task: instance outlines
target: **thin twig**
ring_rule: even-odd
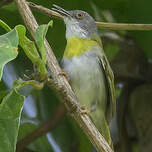
[[[110,23],[100,22],[96,22],[96,25],[100,28],[104,29],[119,30],[152,30],[152,24],[133,24],[119,23]]]
[[[17,144],[16,152],[21,152],[26,146],[30,144],[38,138],[45,134],[49,131],[55,128],[56,128],[56,127],[63,119],[66,113],[66,110],[63,104],[61,103],[54,113],[51,116],[47,121],[38,128],[36,129],[32,132],[19,141]]]
[[[44,41],[47,53],[47,62],[48,68],[51,72],[51,74],[55,82],[57,82],[53,84],[56,85],[57,88],[60,88],[60,90],[58,90],[58,92],[65,100],[64,104],[65,104],[66,109],[70,112],[79,125],[97,150],[99,152],[113,152],[113,151],[108,144],[104,138],[96,128],[92,122],[87,114],[82,114],[82,110],[79,105],[76,97],[71,88],[71,87],[66,79],[66,77],[61,73],[63,73],[60,68],[58,63],[54,55],[50,46],[46,40]],[[38,25],[34,17],[25,0],[13,0],[15,1],[21,15],[28,29],[32,36],[33,36],[35,31],[38,26]]]
[[[40,5],[36,5],[36,4],[31,2],[27,2],[27,3],[30,7],[31,8],[35,9],[40,12],[49,16],[50,17],[55,17],[61,19],[63,19],[63,16],[56,12],[47,8]]]
[[[118,23],[110,23],[100,22],[96,22],[96,25],[100,28],[104,29],[119,30],[152,30],[152,24],[134,24]],[[38,11],[47,15],[50,17],[56,17],[62,19],[64,18],[58,13],[54,12],[54,11],[44,7],[40,5],[37,5],[33,3],[29,2],[28,5],[32,8],[38,10]]]

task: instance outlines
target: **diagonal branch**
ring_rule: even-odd
[[[17,152],[19,152],[23,150],[27,146],[37,139],[38,138],[45,134],[49,131],[55,128],[56,128],[56,127],[63,119],[66,113],[66,110],[63,104],[61,103],[55,111],[46,122],[39,126],[40,127],[36,129],[22,139],[21,140],[17,142],[16,151]]]
[[[110,23],[100,22],[96,22],[97,27],[104,29],[119,30],[152,30],[152,24],[134,24],[118,23]],[[42,13],[43,13],[51,17],[54,16],[52,17],[56,17],[62,19],[63,19],[63,18],[60,14],[53,11],[40,5],[37,5],[33,3],[29,2],[28,4],[30,7],[39,11]]]
[[[58,88],[58,92],[63,98],[65,102],[64,103],[66,108],[72,115],[89,139],[97,150],[99,152],[113,152],[112,150],[106,141],[93,124],[88,115],[86,114],[82,114],[82,111],[77,101],[77,99],[71,88],[71,87],[65,77],[62,73],[58,63],[56,59],[48,42],[45,39],[45,45],[47,53],[47,63],[48,67],[51,72],[52,77],[55,83],[54,84],[55,87]],[[14,0],[25,23],[32,36],[33,36],[35,31],[38,26],[38,25],[34,17],[25,0]]]

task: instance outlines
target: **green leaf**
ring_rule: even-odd
[[[47,74],[47,71],[45,65],[41,59],[38,52],[36,47],[33,41],[29,40],[26,36],[26,29],[23,25],[19,25],[14,28],[18,31],[19,39],[19,43],[20,45],[23,49],[28,58],[32,61],[32,63],[36,64],[40,70],[40,72],[42,76]]]
[[[21,47],[22,47],[25,52],[25,53],[30,60],[34,63],[37,63],[40,58],[40,57],[35,46],[34,42],[30,40],[25,36],[26,34],[26,28],[22,25],[18,25],[14,28],[17,30],[19,38],[19,43]]]
[[[21,113],[24,101],[24,97],[21,95],[17,93],[16,89],[12,89],[9,94],[6,95],[3,99],[1,104],[0,105],[0,152],[15,152],[16,143],[17,139],[19,126],[20,118]]]
[[[15,150],[17,139],[19,127],[20,118],[24,100],[24,97],[17,92],[19,89],[26,85],[31,85],[35,88],[37,89],[41,89],[43,87],[43,83],[39,83],[39,85],[36,81],[32,80],[28,81],[24,81],[21,79],[14,81],[12,90],[6,95],[6,92],[0,92],[0,101],[2,98],[2,101],[0,105],[0,144],[0,152],[15,152]]]
[[[4,22],[0,19],[0,26],[4,28],[7,32],[10,32],[11,30],[11,28]]]
[[[3,69],[5,65],[6,64],[10,61],[16,58],[18,54],[17,48],[18,46],[18,34],[15,29],[11,31],[6,34],[5,34],[1,36],[0,37],[0,80],[1,80]]]
[[[51,21],[47,24],[41,25],[36,29],[36,31],[34,35],[35,41],[38,47],[41,54],[42,60],[46,65],[46,50],[44,45],[44,41],[47,31],[50,25],[51,27],[53,23],[53,21]]]
[[[52,149],[50,143],[49,144],[48,140],[46,136],[41,136],[41,137],[33,142],[28,147],[33,150],[39,152],[52,152]],[[19,134],[18,140],[22,139],[23,137],[27,135],[38,127],[37,126],[34,121],[32,124],[31,122],[27,122],[25,123],[24,123],[20,125]]]

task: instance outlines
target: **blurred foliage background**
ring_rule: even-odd
[[[152,152],[152,118],[151,114],[152,104],[152,87],[151,83],[152,69],[152,52],[151,47],[152,35],[152,31],[115,31],[98,29],[103,42],[104,49],[111,63],[114,72],[117,100],[117,113],[111,124],[111,132],[116,152],[144,152]],[[56,4],[68,10],[79,9],[86,11],[94,17],[96,21],[114,22],[123,23],[135,23],[152,24],[152,1],[150,0],[80,0],[66,0],[62,1],[58,0],[33,0],[32,2],[48,8],[52,8],[52,4]],[[66,116],[57,127],[48,133],[47,135],[40,138],[28,146],[29,149],[38,152],[52,152],[50,151],[59,152],[81,152],[94,151],[90,144],[77,125],[69,116]],[[36,91],[28,87],[24,87],[21,91],[26,97],[22,114],[20,129],[18,139],[22,138],[48,119],[58,106],[59,102],[55,93],[47,87],[40,91]],[[10,89],[13,81],[14,80],[20,77],[26,79],[23,74],[31,74],[33,70],[33,66],[29,59],[25,55],[22,49],[20,48],[18,58],[6,65],[4,71],[3,79],[0,83],[0,92]],[[63,21],[48,17],[34,10],[33,12],[39,24],[43,24],[47,23],[52,19],[54,23],[53,28],[50,28],[47,34],[47,38],[59,62],[61,60],[66,43],[65,36],[65,28]],[[0,8],[0,18],[12,28],[16,25],[20,24],[24,24],[13,1],[12,2]],[[6,32],[0,27],[0,36]]]

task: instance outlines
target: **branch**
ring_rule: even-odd
[[[134,24],[118,23],[110,23],[100,22],[96,22],[97,27],[104,29],[119,30],[152,30],[152,24]],[[37,5],[33,3],[29,2],[28,5],[32,8],[38,10],[38,11],[47,15],[50,17],[56,17],[60,19],[64,19],[63,18],[59,13],[54,12],[54,11],[39,5]]]
[[[48,42],[45,40],[44,44],[45,44],[47,55],[47,63],[48,67],[51,72],[51,75],[54,81],[55,81],[54,86],[55,84],[56,88],[63,88],[57,91],[63,98],[65,102],[64,103],[66,108],[72,115],[92,143],[97,150],[99,152],[112,152],[112,150],[106,141],[96,128],[92,122],[87,114],[82,114],[82,110],[79,105],[77,99],[64,75],[63,75],[58,63],[56,59]],[[13,0],[15,1],[21,15],[28,29],[32,36],[33,36],[35,31],[38,26],[38,25],[34,17],[25,0]]]
[[[96,22],[96,25],[100,28],[104,29],[119,30],[152,30],[152,24],[133,24],[119,23],[110,23],[100,22]]]
[[[19,152],[23,150],[26,146],[30,144],[38,138],[45,134],[49,131],[55,128],[56,128],[56,127],[63,119],[66,113],[66,110],[63,104],[60,104],[58,108],[56,110],[47,121],[38,128],[36,129],[32,132],[19,141],[18,140],[17,145],[16,152]]]

